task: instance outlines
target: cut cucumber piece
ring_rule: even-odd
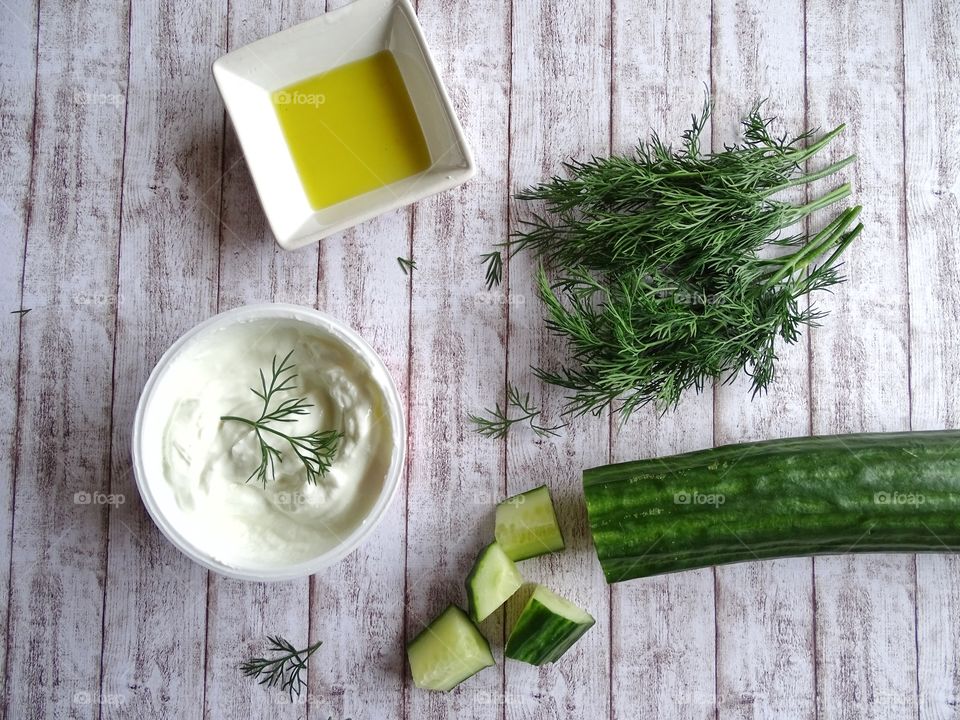
[[[555,662],[595,623],[595,619],[588,613],[541,585],[537,585],[522,611],[508,638],[505,651],[507,657],[534,665]]]
[[[564,549],[565,543],[554,510],[549,490],[545,485],[524,493],[510,497],[497,505],[496,511],[495,538],[509,558],[515,561],[526,559]]]
[[[414,683],[417,687],[432,690],[448,691],[486,667],[495,665],[489,644],[463,610],[455,605],[451,605],[437,617],[408,644],[407,653]]]
[[[497,542],[493,542],[481,551],[466,581],[469,613],[472,619],[478,622],[482,621],[498,608],[522,586],[523,580],[514,563]]]

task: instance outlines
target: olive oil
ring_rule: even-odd
[[[272,99],[282,130],[310,204],[315,211],[421,172],[430,166],[430,155],[412,103],[393,54],[385,50],[374,55],[330,70],[291,85],[273,93]]]

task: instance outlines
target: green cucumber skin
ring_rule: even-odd
[[[538,601],[531,599],[524,608],[509,636],[504,652],[506,657],[534,665],[541,665],[557,661],[595,622],[577,623],[563,618],[555,614]]]
[[[611,465],[585,470],[583,477],[589,521],[598,557],[608,582],[713,565],[761,559],[858,552],[931,552],[960,551],[960,430],[789,438],[726,446],[679,455]]]

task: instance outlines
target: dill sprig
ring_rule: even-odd
[[[495,286],[499,286],[502,281],[502,277],[503,261],[501,251],[492,251],[481,256],[481,262],[485,264],[486,268],[485,278],[487,290],[491,290]]]
[[[515,386],[507,382],[507,403],[503,406],[496,402],[494,409],[485,409],[484,413],[489,417],[469,414],[468,418],[474,425],[474,430],[484,437],[499,439],[505,437],[513,425],[526,422],[536,435],[542,437],[558,435],[557,431],[563,427],[562,425],[550,427],[537,422],[542,412],[531,403],[529,392],[523,393]],[[511,418],[511,409],[516,409],[520,413]]]
[[[819,232],[782,235],[783,230],[851,194],[850,184],[842,184],[808,202],[796,205],[774,197],[783,191],[833,175],[855,159],[853,155],[806,173],[803,166],[843,130],[843,124],[814,141],[812,130],[793,138],[775,137],[757,105],[743,122],[743,141],[711,154],[701,154],[700,137],[710,119],[708,102],[675,151],[654,135],[629,155],[567,162],[567,174],[521,192],[517,197],[543,207],[523,220],[521,229],[506,242],[509,253],[530,252],[541,261],[535,284],[545,305],[547,328],[565,341],[568,356],[556,369],[534,368],[537,378],[567,390],[566,414],[600,413],[612,405],[626,419],[636,409],[652,402],[663,410],[675,406],[686,389],[701,390],[709,380],[731,380],[742,371],[750,376],[754,394],[764,391],[775,375],[776,339],[796,343],[803,326],[813,326],[825,313],[801,301],[806,294],[840,283],[839,257],[863,228],[855,223],[860,207],[843,210]]]
[[[416,263],[414,260],[402,257],[397,257],[397,262],[406,276],[413,270],[417,268]]]
[[[275,354],[271,366],[271,378],[268,384],[264,371],[260,369],[261,390],[249,388],[262,402],[262,411],[256,420],[230,415],[221,416],[221,421],[233,421],[242,423],[252,428],[259,443],[261,462],[248,478],[247,482],[256,477],[265,486],[269,475],[271,480],[276,480],[276,462],[282,462],[282,452],[265,440],[264,433],[273,435],[287,442],[306,470],[307,481],[315,485],[329,470],[343,434],[335,430],[317,431],[304,435],[289,435],[269,424],[295,422],[298,416],[306,415],[313,406],[305,397],[293,397],[280,401],[271,411],[271,406],[276,395],[295,390],[298,375],[293,371],[295,366],[290,360],[293,354],[292,349],[279,363]]]
[[[258,682],[269,687],[279,686],[283,690],[288,692],[290,701],[294,701],[294,696],[299,697],[302,689],[307,685],[301,675],[310,657],[321,646],[322,640],[302,650],[296,650],[293,645],[281,636],[268,636],[269,651],[276,654],[270,658],[257,657],[246,660],[239,666],[244,675],[255,678],[262,676]]]

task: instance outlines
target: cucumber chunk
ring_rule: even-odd
[[[554,510],[549,490],[545,485],[524,493],[507,498],[496,506],[495,538],[509,558],[515,561],[526,559],[564,549],[565,543]]]
[[[536,665],[555,662],[596,622],[591,615],[541,585],[537,585],[517,620],[508,638],[505,650],[506,657]]]
[[[469,614],[474,621],[481,622],[499,607],[522,586],[523,580],[514,563],[497,542],[493,542],[481,551],[466,581]]]
[[[463,610],[455,605],[451,605],[437,617],[408,644],[407,653],[414,683],[417,687],[432,690],[448,691],[486,667],[495,665],[489,644]]]

